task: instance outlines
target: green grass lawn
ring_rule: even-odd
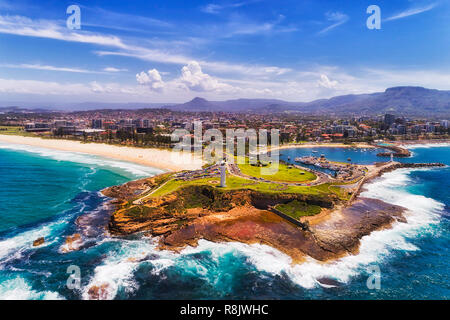
[[[203,178],[205,179],[201,179],[190,181],[186,181],[173,179],[169,181],[163,186],[159,189],[152,193],[150,196],[154,198],[163,196],[171,193],[183,186],[194,185],[205,185],[216,186],[219,184],[217,183],[212,183],[210,182],[215,181],[219,182],[219,178]]]
[[[283,186],[279,184],[253,181],[246,179],[230,175],[227,175],[227,185],[224,189],[220,188],[225,191],[230,190],[248,189],[266,193],[293,193],[319,195],[331,193],[328,189],[328,184],[326,187],[316,186],[311,187],[303,186]],[[206,178],[190,181],[175,180],[175,179],[169,181],[163,186],[149,196],[153,198],[164,196],[173,192],[184,186],[195,185],[207,185],[219,188],[219,178]],[[218,183],[212,183],[212,181],[216,181]]]
[[[27,132],[20,127],[12,126],[0,126],[0,134],[7,135],[11,135],[30,136],[34,136],[34,134]]]
[[[316,179],[316,175],[308,171],[301,170],[296,168],[292,166],[289,166],[283,163],[279,163],[278,170],[277,172],[273,174],[263,175],[262,167],[246,163],[244,164],[238,164],[239,167],[242,173],[246,175],[259,178],[263,178],[268,180],[280,182],[299,182],[312,181]]]
[[[350,195],[349,194],[344,188],[339,188],[341,187],[331,185],[328,189],[338,195],[340,199],[344,200],[348,200],[350,199]]]
[[[300,217],[307,216],[312,216],[317,214],[321,212],[321,207],[316,205],[311,205],[304,202],[300,202],[296,200],[295,200],[285,204],[280,204],[275,207],[278,210],[295,219],[299,219]]]

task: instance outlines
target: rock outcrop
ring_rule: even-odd
[[[111,217],[109,224],[109,231],[116,235],[125,235],[141,231],[145,231],[154,236],[161,236],[175,231],[199,218],[221,212],[227,212],[234,208],[249,207],[262,210],[266,210],[271,206],[281,203],[286,203],[293,200],[297,200],[327,208],[332,208],[337,199],[334,195],[325,195],[321,196],[301,194],[270,194],[262,193],[252,190],[237,190],[224,192],[209,186],[188,186],[163,197],[150,199],[143,205],[130,207],[125,206],[115,212]]]
[[[43,237],[41,237],[33,241],[33,247],[36,247],[41,245],[45,243],[45,238]]]
[[[163,197],[150,199],[142,205],[135,206],[125,205],[113,214],[109,223],[109,231],[115,235],[126,235],[137,232],[143,232],[150,236],[159,236],[159,248],[178,251],[187,246],[196,246],[200,239],[218,242],[233,241],[251,244],[265,244],[275,248],[291,256],[294,262],[302,262],[307,255],[321,261],[325,261],[357,252],[360,239],[374,230],[388,227],[395,221],[405,221],[401,212],[405,209],[372,199],[359,199],[349,208],[332,210],[339,201],[332,195],[282,194],[271,194],[248,190],[223,191],[209,186],[188,186]],[[308,228],[302,228],[267,210],[273,205],[292,201],[297,200],[321,206],[329,214],[308,224]]]
[[[77,233],[71,236],[67,236],[64,245],[61,246],[60,251],[64,253],[80,250],[84,243],[81,234]]]
[[[383,146],[383,148],[390,150],[394,152],[381,152],[377,154],[377,156],[382,157],[390,157],[392,153],[394,157],[406,158],[411,156],[411,152],[408,149],[397,146],[391,145],[393,146]]]

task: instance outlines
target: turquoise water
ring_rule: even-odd
[[[380,152],[385,151],[384,149],[367,149],[345,148],[341,148],[319,147],[317,148],[309,148],[287,149],[280,150],[280,159],[289,162],[294,162],[295,157],[312,156],[318,157],[323,154],[326,158],[334,161],[345,162],[347,163],[349,158],[352,162],[362,164],[369,164],[373,163],[377,161],[386,161],[386,158],[380,158],[375,155]]]
[[[0,299],[88,299],[88,289],[94,285],[105,285],[108,299],[328,299],[446,299],[450,298],[449,206],[450,168],[411,170],[399,170],[386,174],[369,185],[363,195],[402,205],[409,209],[408,223],[395,225],[393,229],[373,233],[363,239],[359,255],[343,258],[331,264],[323,265],[313,261],[297,266],[292,266],[288,257],[268,246],[233,243],[219,244],[202,241],[197,248],[187,248],[180,254],[156,250],[154,240],[137,236],[126,238],[107,238],[100,229],[89,234],[79,251],[63,253],[64,237],[80,231],[74,221],[80,216],[106,217],[109,211],[105,204],[107,200],[98,193],[102,188],[157,173],[155,169],[79,154],[75,154],[28,147],[0,144],[0,173],[2,178],[0,196]],[[450,146],[427,148],[412,146],[413,157],[401,161],[431,162],[438,161],[450,164]],[[332,160],[345,161],[350,156],[354,162],[368,163],[379,160],[373,152],[366,153],[354,150],[316,148]],[[81,286],[74,290],[66,288],[67,267],[77,265],[81,271]],[[381,273],[381,288],[377,290],[368,289],[366,283],[369,267],[378,266]],[[334,287],[322,287],[316,280],[322,277],[334,278],[339,284]],[[282,155],[300,156],[312,150],[282,150]],[[32,241],[41,236],[46,238],[46,244],[37,248],[32,247]]]

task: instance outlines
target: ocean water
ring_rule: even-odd
[[[5,144],[0,144],[0,251],[0,299],[88,299],[88,289],[94,285],[105,286],[108,299],[450,299],[450,255],[449,242],[450,168],[408,170],[404,169],[388,173],[368,185],[363,195],[403,206],[408,209],[407,224],[397,223],[392,229],[375,232],[363,238],[359,254],[342,258],[332,263],[322,264],[312,259],[301,265],[292,265],[289,257],[268,246],[233,243],[217,244],[202,240],[197,248],[188,247],[179,254],[156,250],[155,239],[145,238],[138,235],[126,238],[108,238],[99,232],[86,240],[81,250],[67,253],[62,252],[65,237],[78,231],[74,220],[84,214],[108,214],[107,200],[98,193],[102,188],[145,176],[156,174],[158,170],[92,156]],[[410,147],[414,157],[401,161],[430,162],[440,161],[450,165],[450,145],[427,147],[418,145]],[[365,153],[358,150],[327,150],[316,148],[330,159],[345,161],[350,156],[354,162],[368,163],[379,160],[373,152]],[[69,289],[66,284],[68,278],[67,267],[77,265],[81,272],[80,288]],[[380,270],[380,289],[369,289],[366,284],[374,266]],[[308,154],[311,150],[294,149],[282,151],[283,157],[288,153],[292,157]],[[336,285],[323,286],[316,280],[323,277],[335,279]],[[34,248],[31,242],[42,235],[47,239],[43,246]]]

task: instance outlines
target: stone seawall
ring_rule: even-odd
[[[394,158],[395,157],[405,158],[411,156],[411,152],[408,149],[397,146],[381,146],[385,149],[388,149],[392,151],[393,151]],[[377,156],[382,157],[389,157],[391,156],[391,152],[381,152],[377,154]]]
[[[300,222],[300,221],[295,219],[273,207],[269,207],[269,210],[284,219],[294,224],[299,227],[303,230],[305,231],[309,230],[308,224]]]

